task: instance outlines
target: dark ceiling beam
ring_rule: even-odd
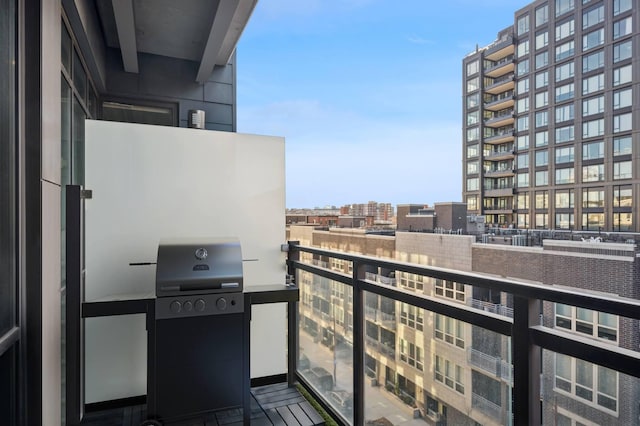
[[[135,21],[133,5],[133,0],[112,0],[113,8],[124,69],[126,72],[135,73],[139,72],[136,40]]]
[[[203,83],[207,81],[216,65],[226,65],[234,51],[241,34],[247,24],[258,0],[240,0],[236,1],[226,0],[220,0],[218,6],[204,50],[197,75],[196,82]]]

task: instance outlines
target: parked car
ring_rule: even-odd
[[[333,378],[331,374],[325,369],[321,367],[314,367],[309,370],[308,378],[311,384],[317,388],[322,391],[330,391],[333,387]]]
[[[329,398],[332,404],[338,408],[341,411],[345,413],[351,413],[353,409],[353,394],[349,392],[344,390],[340,390],[337,389],[329,393]]]

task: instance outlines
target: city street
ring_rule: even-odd
[[[386,391],[383,386],[371,386],[367,384],[365,388],[365,411],[367,420],[374,420],[384,417],[395,425],[409,426],[416,425],[424,426],[429,423],[422,419],[413,419],[413,410],[394,395]],[[313,337],[301,330],[299,339],[300,345],[300,356],[304,355],[309,359],[311,367],[322,367],[333,376],[334,373],[334,354],[329,348],[319,343],[314,343]],[[353,392],[353,376],[352,357],[349,350],[341,350],[339,345],[335,360],[335,388]]]

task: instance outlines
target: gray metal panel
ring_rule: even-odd
[[[231,84],[215,82],[209,82],[204,84],[204,100],[207,101],[220,103],[233,104],[233,87]]]

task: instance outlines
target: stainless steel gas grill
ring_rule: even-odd
[[[157,257],[155,319],[148,326],[149,339],[148,394],[148,418],[164,421],[205,415],[209,412],[232,407],[242,407],[248,393],[249,380],[248,367],[248,332],[245,326],[241,243],[234,239],[197,239],[164,240],[159,244]]]

